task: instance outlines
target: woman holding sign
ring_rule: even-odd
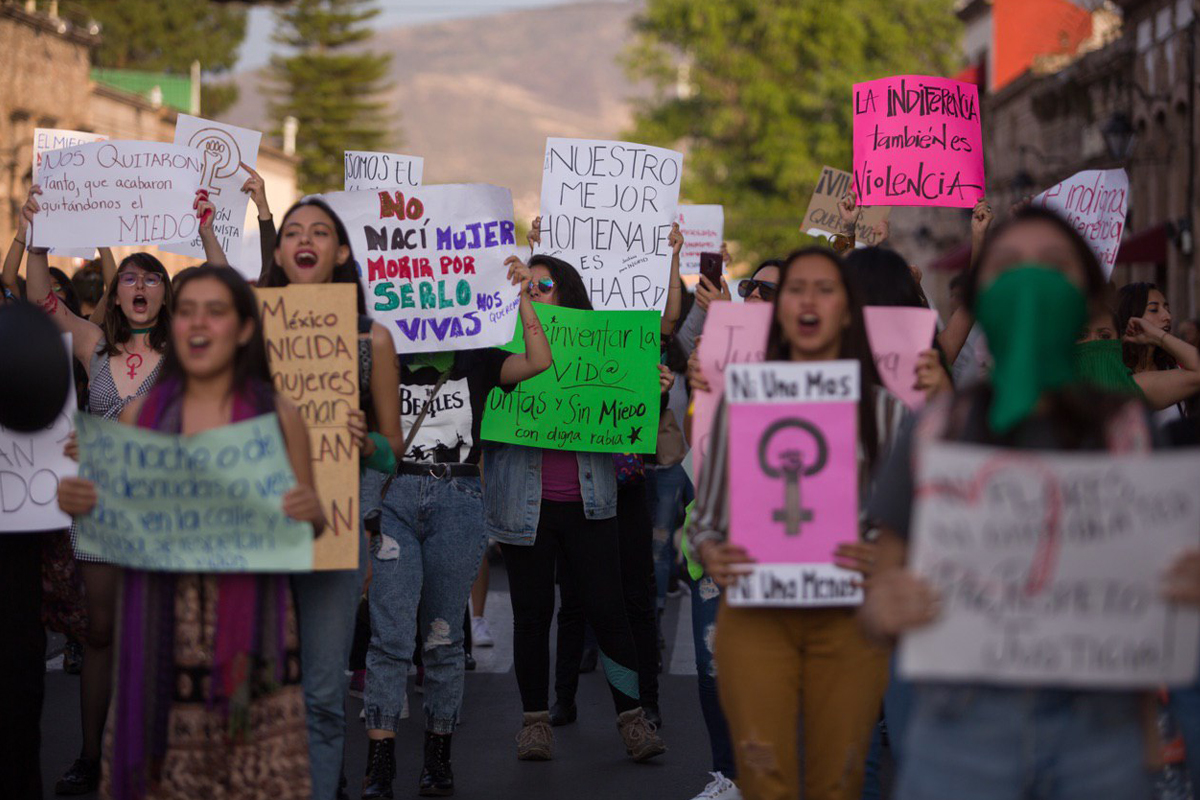
[[[1050,211],[1027,207],[991,231],[965,289],[965,302],[985,332],[995,363],[989,381],[928,405],[919,423],[903,431],[879,476],[868,511],[882,529],[861,615],[865,625],[880,637],[892,637],[925,627],[942,615],[941,601],[931,583],[908,568],[910,534],[920,535],[923,552],[933,555],[945,546],[914,527],[919,449],[945,442],[993,446],[1008,451],[1138,453],[1150,449],[1151,435],[1144,407],[1126,393],[1105,392],[1083,379],[1075,357],[1075,342],[1090,316],[1104,307],[1106,280],[1092,248],[1069,224]],[[1149,798],[1145,707],[1138,692],[1078,689],[1022,679],[1019,686],[997,679],[952,683],[912,680],[913,706],[897,793],[902,799],[1027,796],[1034,786],[1054,798]],[[1013,530],[1028,523],[1020,503],[1012,503],[1002,517],[987,524],[995,530]],[[1050,563],[1048,555],[1036,556],[1023,592],[1033,596],[1046,574],[1035,565]],[[924,496],[940,495],[932,484]]]
[[[748,800],[804,797],[808,800],[857,800],[861,789],[866,753],[887,683],[888,651],[865,640],[851,607],[792,609],[729,606],[726,594],[718,618],[715,650],[719,691],[733,741],[739,786]],[[766,361],[821,362],[848,358],[859,361],[862,391],[857,411],[859,448],[856,491],[861,495],[867,490],[872,469],[886,449],[905,412],[903,404],[881,385],[866,337],[861,304],[842,260],[825,248],[809,248],[792,253],[782,267],[766,348]],[[729,407],[723,399],[714,424],[711,450],[701,474],[688,538],[703,560],[707,574],[723,587],[733,584],[751,558],[743,547],[730,543],[730,476]],[[831,556],[840,568],[858,569],[867,545],[843,545]],[[804,788],[801,793],[797,752],[797,716],[804,725]],[[864,538],[871,532],[866,516],[859,516],[860,533]]]
[[[311,798],[296,625],[288,582],[282,575],[166,573],[124,570],[113,723],[106,752],[105,794],[119,800],[185,797],[210,798]],[[167,349],[156,386],[119,413],[122,424],[189,436],[265,415],[276,415],[296,485],[282,497],[282,511],[292,519],[310,523],[318,536],[326,523],[313,485],[307,430],[297,409],[274,394],[254,292],[235,271],[207,265],[186,271],[177,281]],[[97,487],[88,480],[68,477],[60,485],[59,504],[75,517],[90,514],[98,501]]]
[[[320,199],[309,198],[294,204],[282,218],[279,234],[274,240],[273,260],[265,274],[266,287],[306,284],[351,283],[356,287],[358,314],[359,408],[351,413],[350,427],[361,454],[360,505],[363,512],[378,507],[379,490],[386,475],[395,471],[396,456],[401,450],[399,379],[393,342],[386,329],[366,316],[363,294],[347,231],[338,216]],[[359,569],[318,571],[293,578],[300,623],[304,684],[307,705],[314,799],[331,800],[336,792],[342,768],[345,733],[344,699],[347,686],[346,669],[353,638],[355,619],[365,577],[368,548],[359,545]],[[262,184],[255,173],[247,184],[258,202]]]

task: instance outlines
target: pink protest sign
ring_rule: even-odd
[[[859,395],[859,365],[857,360],[807,363],[783,362],[731,366],[728,375],[729,423],[730,541],[743,546],[756,561],[753,572],[740,580],[730,593],[731,604],[798,606],[855,604],[862,599],[854,574],[832,565],[837,545],[858,540],[857,402]]]
[[[695,475],[699,475],[704,458],[707,454],[714,418],[724,392],[726,367],[733,363],[757,363],[764,358],[772,305],[767,303],[736,304],[731,302],[715,302],[710,305],[698,351],[702,371],[712,391],[695,393],[692,432],[692,455]]]
[[[871,306],[864,308],[865,325],[877,369],[886,388],[912,409],[919,409],[924,403],[924,393],[914,389],[916,364],[919,354],[931,347],[937,323],[937,313],[928,308]]]
[[[854,186],[860,205],[973,207],[984,194],[984,166],[978,90],[975,85],[943,78],[907,75],[854,84],[853,90]]]

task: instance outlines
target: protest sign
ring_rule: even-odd
[[[557,450],[623,453],[655,453],[659,420],[660,394],[658,370],[660,316],[654,311],[589,311],[534,304],[555,359],[551,368],[506,392],[496,388],[488,397],[480,434],[484,440]],[[519,326],[512,342],[503,348],[512,352],[524,352],[523,331]]]
[[[348,192],[415,187],[422,185],[423,167],[423,158],[389,153],[362,151],[344,151],[344,190]]]
[[[728,603],[740,606],[806,607],[857,605],[863,599],[858,574],[833,565],[833,555],[837,545],[859,540],[858,505],[857,406],[860,393],[860,364],[853,360],[818,362],[774,362],[730,365],[725,372],[729,419],[730,541],[744,547],[757,563],[728,590]]]
[[[186,572],[287,572],[312,570],[313,532],[312,525],[287,518],[282,511],[282,498],[296,483],[276,414],[264,415],[192,436],[168,435],[79,413],[76,418],[80,452],[79,477],[94,482],[99,500],[91,513],[77,518],[77,552],[122,566],[155,571]]]
[[[867,206],[916,206],[973,207],[984,194],[984,166],[978,90],[975,85],[944,78],[907,75],[854,84],[853,93],[854,188],[860,204]]]
[[[64,455],[64,448],[74,427],[73,420],[77,403],[73,373],[72,343],[70,334],[62,334],[67,357],[62,367],[72,375],[66,401],[56,420],[45,429],[29,433],[10,430],[0,426],[0,533],[60,530],[70,526],[70,517],[60,510],[57,503],[57,486],[62,477],[75,475],[77,468],[74,462]]]
[[[35,128],[34,133],[32,168],[32,183],[36,185],[39,181],[39,169],[43,153],[76,145],[109,140],[106,135],[62,129]],[[95,247],[83,247],[81,248],[51,248],[50,254],[63,257],[91,259],[95,256]]]
[[[886,388],[913,410],[921,408],[925,401],[924,392],[914,389],[916,364],[920,353],[932,347],[937,324],[937,314],[933,309],[913,307],[869,306],[864,308],[864,321],[876,368]]]
[[[1065,218],[1089,243],[1099,258],[1107,278],[1111,277],[1123,235],[1129,200],[1129,179],[1124,169],[1109,170],[1089,170],[1080,172],[1035,197],[1032,205],[1055,211]]]
[[[358,341],[356,287],[351,284],[291,285],[284,288],[258,288],[257,293],[269,361],[276,391],[298,408],[308,427],[315,482],[329,527],[323,536],[314,541],[313,569],[357,569],[360,525],[359,488],[359,453],[347,427],[348,414],[359,407]]]
[[[714,418],[724,393],[726,368],[731,364],[761,362],[765,356],[766,343],[773,307],[767,303],[738,304],[729,302],[713,302],[709,308],[697,353],[701,370],[711,390],[692,394],[694,404],[691,449],[694,471],[698,475],[709,450]]]
[[[389,329],[398,353],[458,350],[507,344],[512,338],[519,307],[519,287],[512,284],[504,260],[517,253],[511,194],[507,189],[482,184],[428,186],[405,192],[400,190],[331,193],[323,196],[347,226],[370,314]]]
[[[242,255],[243,228],[249,196],[240,189],[251,175],[240,167],[242,162],[256,169],[258,151],[262,136],[261,132],[179,113],[175,131],[175,144],[199,149],[205,157],[200,188],[207,190],[209,200],[215,207],[213,229],[221,248],[230,260],[238,259]],[[203,259],[205,254],[199,234],[185,242],[164,247],[166,251]]]
[[[667,297],[671,258],[668,239],[676,214],[682,168],[682,155],[674,151],[643,145],[611,141],[547,138],[541,195],[541,251],[564,259],[580,271],[595,309],[664,309]]]
[[[937,620],[902,637],[899,670],[909,680],[1103,688],[1156,688],[1161,684],[1191,684],[1195,677],[1200,639],[1200,612],[1191,607],[1167,604],[1162,597],[1162,576],[1177,555],[1200,545],[1200,457],[1193,452],[1132,455],[1020,451],[938,442],[919,448],[910,564],[941,596]]]
[[[86,144],[43,153],[39,177],[42,193],[39,197],[40,208],[31,227],[31,246],[94,247],[129,245],[158,245],[189,240],[199,228],[192,206],[201,177],[203,157],[198,149],[169,144],[137,141],[109,141]]]
[[[801,231],[813,236],[830,237],[844,233],[838,205],[851,189],[853,180],[851,173],[825,166],[815,188],[801,225]],[[863,207],[855,232],[856,246],[863,247],[879,245],[881,238],[876,226],[890,217],[891,208],[887,206]]]
[[[721,253],[724,242],[724,214],[722,205],[689,205],[679,204],[677,210],[675,222],[679,225],[684,239],[684,244],[681,254],[681,274],[698,274],[700,267],[700,253]]]

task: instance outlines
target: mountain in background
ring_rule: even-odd
[[[631,123],[632,101],[648,89],[631,83],[618,61],[631,37],[631,19],[643,4],[634,0],[627,2],[590,2],[541,8],[379,31],[368,46],[392,55],[388,101],[396,113],[398,139],[403,142],[393,151],[425,157],[424,182],[428,184],[467,182],[490,183],[512,189],[518,218],[526,222],[537,213],[545,139],[549,136],[607,139],[618,137]],[[268,95],[263,92],[263,73],[253,72],[236,76],[241,90],[238,102],[220,117],[222,121],[268,131]]]

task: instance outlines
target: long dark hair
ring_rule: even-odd
[[[250,390],[257,393],[269,391],[273,397],[273,385],[256,295],[246,280],[233,268],[214,266],[206,263],[180,272],[175,281],[174,303],[181,296],[185,287],[196,280],[209,279],[217,280],[227,288],[231,295],[240,325],[251,319],[254,324],[254,332],[247,344],[239,346],[235,356],[233,390]],[[172,341],[164,355],[159,380],[164,383],[170,379],[176,379],[186,385],[186,377]]]
[[[529,267],[540,266],[546,268],[555,284],[559,306],[583,310],[594,310],[589,295],[577,270],[567,262],[552,256],[542,255],[534,255],[529,262]]]
[[[822,257],[835,266],[846,293],[851,325],[842,332],[838,355],[838,359],[854,359],[860,363],[861,391],[858,412],[859,431],[869,467],[873,468],[879,455],[879,433],[876,418],[875,395],[883,386],[869,345],[862,313],[863,306],[858,289],[850,279],[845,263],[834,251],[822,246],[810,246],[792,252],[784,261],[780,269],[779,290],[774,301],[766,348],[766,361],[785,360],[790,359],[790,350],[778,318],[780,298],[788,273],[799,260],[809,257]]]
[[[913,275],[906,260],[895,251],[879,247],[856,248],[844,257],[850,279],[854,283],[865,306],[882,306],[929,307],[928,301]]]
[[[365,297],[359,277],[359,268],[354,256],[351,242],[344,224],[331,207],[323,200],[317,197],[306,197],[293,204],[281,219],[277,233],[277,237],[281,236],[291,215],[302,207],[315,207],[321,210],[331,219],[339,246],[345,246],[350,249],[350,254],[345,263],[334,265],[331,277],[331,283],[353,283],[356,287],[357,313],[361,316],[368,316],[366,308]],[[272,251],[272,262],[267,271],[263,287],[284,287],[291,284],[285,271]]]
[[[758,265],[750,276],[751,280],[755,278],[759,272],[768,267],[775,267],[780,269],[781,273],[785,265],[785,260],[781,259],[772,258],[765,260]]]
[[[56,267],[49,267],[49,273],[53,282],[57,283],[62,289],[62,294],[61,299],[71,312],[78,316],[82,316],[78,296],[71,281],[63,271]]]
[[[1150,292],[1159,290],[1156,284],[1151,282],[1134,282],[1121,287],[1118,291],[1118,299],[1115,316],[1116,334],[1123,339],[1129,320],[1143,315],[1149,302]],[[1151,345],[1141,345],[1123,341],[1122,348],[1123,361],[1128,368],[1135,371],[1142,365],[1145,355],[1149,352],[1151,361],[1157,370],[1173,369],[1177,366],[1176,362],[1164,349]]]
[[[148,336],[151,348],[161,353],[167,348],[170,338],[170,324],[173,301],[172,281],[164,266],[156,257],[144,252],[137,252],[123,258],[108,288],[102,325],[104,337],[99,352],[110,357],[121,353],[118,346],[127,342],[132,338],[132,327],[123,309],[117,303],[119,279],[127,267],[136,267],[146,272],[161,276],[164,289],[163,302],[155,323]]]

